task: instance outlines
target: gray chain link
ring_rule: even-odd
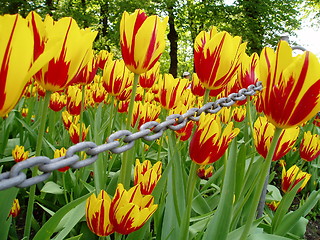
[[[232,105],[237,101],[245,100],[249,96],[253,96],[257,92],[262,90],[262,86],[261,82],[257,82],[256,85],[251,85],[246,89],[242,89],[237,93],[232,93],[228,96],[206,104],[200,108],[192,108],[182,115],[178,114],[173,114],[167,117],[165,121],[160,123],[153,121],[148,122],[142,125],[137,132],[133,133],[128,130],[120,130],[110,135],[106,143],[99,146],[92,142],[81,142],[70,147],[68,149],[65,156],[53,159],[43,156],[33,157],[21,162],[16,163],[11,169],[12,170],[0,174],[0,190],[2,190],[14,187],[24,188],[44,181],[48,179],[53,171],[66,167],[77,169],[87,166],[93,163],[97,160],[99,154],[110,150],[113,153],[121,153],[131,149],[134,145],[135,140],[142,138],[147,141],[152,141],[161,137],[166,129],[170,129],[175,131],[185,127],[188,121],[199,121],[200,116],[203,112],[210,113],[217,113],[224,107],[228,107]],[[27,178],[26,170],[36,166],[43,173],[34,177]],[[75,153],[84,152],[90,157],[83,160]]]

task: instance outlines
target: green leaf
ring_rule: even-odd
[[[60,209],[45,223],[37,233],[34,238],[33,240],[45,240],[50,239],[51,236],[61,220],[67,213],[80,204],[86,200],[92,193],[89,193],[71,202]]]
[[[204,239],[217,239],[221,240],[226,239],[229,232],[233,209],[233,203],[234,195],[236,170],[235,169],[237,158],[237,143],[235,139],[231,143],[228,159],[225,163],[226,170],[222,190],[220,201],[216,212],[211,220],[208,225],[204,235]]]
[[[81,234],[76,236],[65,239],[66,240],[77,240],[81,239],[81,238],[83,234],[81,232]]]
[[[67,214],[65,216],[61,221],[62,224],[63,222],[63,229],[59,233],[54,239],[55,240],[63,240],[70,232],[79,221],[84,217],[85,213],[85,206],[86,202],[82,201],[84,202],[81,203],[73,209]]]
[[[192,209],[199,214],[203,214],[207,213],[211,211],[211,209],[209,205],[206,200],[206,198],[205,200],[201,194],[198,189],[195,189],[195,193],[196,197],[193,200],[192,205]]]
[[[266,200],[275,201],[281,201],[282,197],[280,192],[278,188],[276,186],[272,185],[268,185],[267,187],[268,193],[266,196]]]
[[[51,181],[50,181],[46,183],[45,184],[41,190],[41,192],[49,193],[54,194],[62,194],[64,193],[64,189],[59,185]]]
[[[8,238],[8,233],[12,218],[8,218],[8,216],[13,204],[13,202],[17,195],[19,189],[17,188],[11,188],[4,190],[0,191],[0,224],[1,228],[0,232],[1,232],[0,236],[0,240],[7,240]]]
[[[240,238],[241,234],[242,233],[245,226],[244,225],[242,226],[241,227],[236,229],[228,234],[227,239],[228,240],[238,240]],[[250,232],[253,232],[257,230],[257,226],[261,223],[263,219],[259,219],[255,220],[252,224],[251,229],[250,227]]]
[[[274,217],[272,221],[272,233],[276,233],[275,232],[280,226],[283,219],[283,218],[288,211],[289,207],[290,207],[297,192],[302,183],[302,181],[301,181],[291,190],[284,195],[275,213]]]
[[[248,237],[248,240],[290,240],[290,238],[283,237],[275,235],[264,233],[263,232],[261,233],[253,234]]]
[[[313,191],[303,205],[295,211],[293,212],[288,213],[284,216],[282,221],[274,231],[275,234],[283,236],[294,227],[296,222],[298,222],[301,217],[303,217],[308,214],[318,201],[319,201],[320,197],[320,190],[316,191]]]

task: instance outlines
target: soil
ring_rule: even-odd
[[[320,240],[320,217],[319,217],[314,220],[309,220],[307,227],[307,229],[305,235],[305,239],[308,240]]]

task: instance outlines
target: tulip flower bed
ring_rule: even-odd
[[[171,74],[161,73],[159,60],[165,48],[165,36],[168,17],[148,16],[141,9],[131,14],[124,12],[120,25],[120,45],[123,59],[114,59],[113,54],[106,51],[95,52],[91,47],[97,32],[87,29],[80,29],[73,18],[65,18],[55,21],[49,16],[43,19],[33,11],[25,19],[18,15],[0,16],[0,166],[1,173],[12,172],[0,175],[0,224],[0,239],[152,239],[216,239],[220,240],[303,239],[309,218],[315,222],[319,213],[320,115],[320,62],[314,54],[307,51],[295,58],[288,43],[281,40],[275,50],[265,47],[260,54],[246,55],[246,45],[239,36],[234,37],[225,31],[219,32],[214,26],[209,32],[201,31],[195,40],[194,49],[195,70],[191,82],[187,79],[174,78]],[[48,178],[26,187],[24,179],[13,187],[1,188],[15,177],[15,169],[27,162],[36,161],[40,155],[56,160],[21,170],[21,175],[35,179],[48,171]],[[113,149],[99,152],[95,160],[93,152],[103,148],[115,132],[125,129],[132,133],[150,130],[150,136],[134,138],[134,142],[125,138],[116,140],[118,150],[133,143],[133,147],[116,153]],[[81,142],[93,142],[101,148],[93,147],[71,154],[69,148]],[[161,128],[169,115],[174,119],[174,123]],[[215,101],[204,111],[201,107]],[[193,113],[186,118],[190,108]]]

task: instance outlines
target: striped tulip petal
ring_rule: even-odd
[[[304,136],[300,145],[300,154],[301,158],[307,161],[312,161],[316,159],[320,154],[320,139],[319,135],[315,134],[311,134],[311,132],[309,131],[304,133]]]
[[[112,200],[110,210],[110,218],[111,222],[114,226],[116,232],[126,235],[141,228],[147,221],[157,209],[157,205],[153,204],[153,198],[151,195],[147,195],[143,196],[140,189],[140,184],[133,187],[127,191],[124,189],[122,184],[118,184],[114,197]]]
[[[159,17],[155,15],[148,17],[144,11],[138,8],[132,15],[124,11],[120,24],[120,42],[123,58],[129,70],[137,74],[144,73],[153,67],[160,57],[165,47],[165,39],[164,39],[166,27],[168,20],[167,16],[162,22]]]
[[[302,54],[295,57],[292,56],[292,50],[286,41],[280,41],[276,52],[269,48],[264,48],[260,57],[260,77],[264,88],[260,97],[260,104],[259,108],[263,111],[271,123],[280,128],[288,128],[292,126],[300,125],[315,116],[320,110],[320,64],[316,56],[312,53],[307,51]]]
[[[107,193],[103,190],[102,189],[97,198],[94,193],[87,199],[86,204],[86,218],[87,224],[90,230],[94,233],[99,236],[107,236],[113,233],[114,232],[114,228],[110,221],[109,215],[111,200]]]
[[[237,128],[233,128],[233,124],[231,121],[223,130],[220,122],[219,117],[216,117],[201,115],[198,128],[194,134],[190,144],[189,150],[191,159],[198,164],[202,165],[206,165],[217,161],[221,158],[227,149],[229,144],[235,136],[236,137],[240,130]]]

